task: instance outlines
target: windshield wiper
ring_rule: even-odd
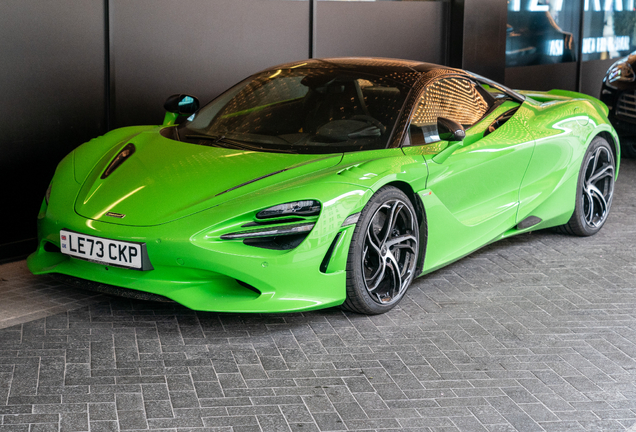
[[[217,135],[195,134],[188,134],[184,136],[188,139],[200,139],[212,141],[212,142],[217,143],[225,140],[226,139],[224,135]]]
[[[263,151],[273,152],[290,153],[296,153],[295,151],[286,149],[274,148],[266,148],[258,146],[248,144],[244,142],[228,138],[223,135],[190,134],[184,136],[188,139],[199,139],[211,141],[215,144],[224,144],[224,147],[229,148],[235,148],[244,150]]]
[[[251,150],[257,149],[236,141],[227,138],[223,135],[217,135],[195,134],[189,134],[185,136],[188,139],[194,139],[207,140],[212,142],[215,144],[224,144],[223,147],[230,148],[244,149]]]

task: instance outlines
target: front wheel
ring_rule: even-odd
[[[584,157],[578,180],[575,210],[568,223],[562,226],[562,230],[570,234],[581,236],[589,236],[597,233],[607,220],[613,197],[616,162],[611,148],[608,142],[602,137],[596,137],[591,143]]]
[[[406,195],[396,187],[386,186],[373,195],[362,211],[353,235],[347,263],[347,297],[342,307],[350,311],[367,314],[380,314],[392,309],[402,298],[415,276],[420,241],[418,221],[414,207]]]

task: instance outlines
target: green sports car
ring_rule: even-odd
[[[619,140],[607,117],[607,106],[592,97],[567,91],[519,92],[463,70],[419,62],[371,58],[308,60],[276,66],[249,77],[199,109],[196,97],[175,94],[167,100],[164,125],[120,128],[81,145],[60,162],[38,214],[39,247],[27,260],[34,274],[55,273],[126,293],[158,295],[202,311],[261,312],[304,311],[340,305],[347,310],[369,314],[385,313],[401,301],[414,278],[440,268],[496,240],[532,230],[555,227],[573,235],[589,236],[601,229],[610,210],[620,154]]]

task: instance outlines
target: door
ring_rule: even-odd
[[[421,194],[426,212],[429,226],[427,253],[424,269],[433,269],[469,253],[495,239],[516,224],[516,215],[519,202],[519,187],[533,152],[534,142],[523,122],[524,109],[519,102],[501,93],[463,77],[446,77],[433,82],[426,86],[412,117],[409,128],[409,146],[404,148],[406,154],[420,153],[426,158],[429,173],[426,192]],[[436,123],[440,116],[459,122],[467,130],[463,147],[453,153],[442,163],[434,161],[433,157],[449,145]]]

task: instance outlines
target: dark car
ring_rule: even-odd
[[[617,131],[621,139],[621,146],[624,156],[633,158],[636,157],[636,76],[633,69],[636,61],[636,51],[628,56],[620,59],[611,66],[604,78],[600,98],[609,108],[609,118]]]

